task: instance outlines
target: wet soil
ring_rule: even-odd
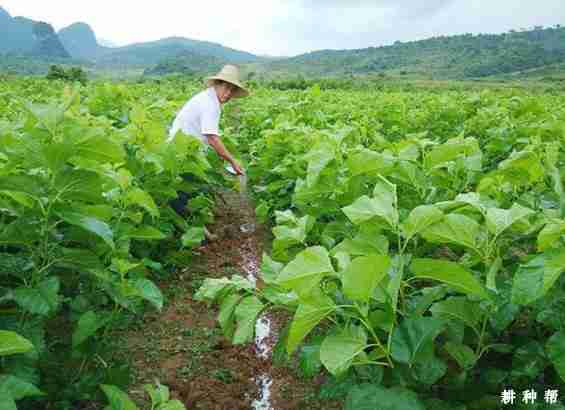
[[[194,300],[193,295],[206,277],[222,277],[240,274],[244,276],[259,269],[261,255],[270,242],[268,229],[256,223],[253,208],[244,197],[233,191],[221,193],[224,201],[218,201],[215,223],[208,229],[219,238],[195,249],[196,256],[188,266],[159,286],[169,300],[163,312],[146,314],[140,327],[127,332],[125,336],[134,378],[128,393],[143,408],[148,407],[142,385],[158,380],[170,388],[172,397],[181,400],[188,410],[200,409],[225,410],[251,409],[253,401],[259,399],[258,377],[268,373],[273,380],[271,388],[271,403],[273,410],[318,409],[337,409],[342,407],[335,403],[322,402],[317,399],[317,389],[324,380],[323,375],[313,380],[304,380],[299,377],[296,364],[290,361],[283,366],[274,366],[270,357],[264,360],[258,357],[254,344],[234,346],[222,334],[216,322],[217,308]],[[274,334],[278,333],[289,319],[288,315],[270,314]],[[250,224],[255,225],[249,231]]]

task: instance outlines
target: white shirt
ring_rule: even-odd
[[[211,87],[194,96],[184,105],[175,118],[169,131],[169,136],[166,142],[171,142],[176,134],[179,130],[186,134],[199,138],[204,144],[208,144],[206,134],[220,135],[219,130],[219,126],[221,111],[221,106],[214,88]]]

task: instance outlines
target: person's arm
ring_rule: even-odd
[[[230,152],[226,148],[219,137],[219,136],[212,134],[205,134],[207,138],[208,142],[215,150],[219,156],[230,163],[238,175],[242,175],[244,174],[243,170],[239,164],[235,160]]]

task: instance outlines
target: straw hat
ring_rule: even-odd
[[[248,91],[241,83],[239,77],[239,70],[237,66],[231,65],[225,65],[221,70],[221,71],[214,76],[208,77],[206,80],[207,85],[211,87],[214,83],[214,80],[221,80],[229,83],[236,86],[237,90],[233,93],[233,97],[236,98],[244,97],[249,95]]]

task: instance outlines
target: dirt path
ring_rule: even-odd
[[[147,313],[140,328],[126,333],[134,379],[129,393],[141,406],[144,402],[143,384],[153,382],[156,378],[171,388],[172,395],[184,402],[188,410],[201,409],[216,410],[271,410],[322,409],[339,408],[317,401],[315,395],[315,386],[319,386],[321,379],[310,381],[301,380],[293,366],[281,367],[273,366],[271,352],[277,341],[277,335],[287,318],[275,317],[268,313],[259,323],[257,330],[260,347],[252,345],[234,346],[224,338],[216,323],[217,309],[193,300],[193,296],[205,277],[223,277],[239,274],[256,276],[264,247],[271,240],[264,227],[256,223],[254,209],[245,197],[236,192],[229,191],[222,194],[225,204],[221,200],[216,211],[216,223],[209,228],[219,238],[195,250],[198,254],[185,270],[178,273],[177,277],[160,286],[170,301],[163,313]],[[262,338],[267,321],[270,335]]]

